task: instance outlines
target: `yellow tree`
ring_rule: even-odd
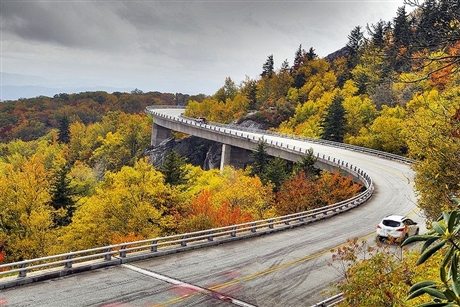
[[[375,106],[371,100],[365,95],[357,95],[358,89],[353,81],[350,80],[345,83],[341,93],[344,99],[343,104],[345,111],[346,127],[345,142],[347,143],[350,136],[357,136],[362,128],[369,128],[373,121],[377,115],[377,111]]]
[[[167,210],[175,205],[175,196],[170,188],[165,185],[162,174],[154,169],[146,160],[139,160],[133,167],[125,166],[118,172],[107,172],[101,182],[92,195],[79,199],[78,208],[74,215],[72,224],[66,230],[61,240],[66,249],[80,249],[104,245],[125,240],[127,241],[131,238],[145,238],[158,236],[173,223],[173,218],[165,214]]]
[[[407,106],[411,115],[405,124],[404,136],[407,140],[410,156],[418,159],[414,166],[416,173],[415,183],[420,196],[418,204],[425,212],[428,217],[433,220],[438,218],[442,211],[452,209],[456,206],[452,198],[460,196],[460,177],[459,173],[460,165],[460,87],[456,86],[446,90],[441,94],[435,90],[427,91],[414,97]]]
[[[407,146],[404,138],[402,134],[402,131],[405,124],[406,112],[404,108],[399,106],[393,107],[383,106],[383,108],[379,115],[368,128],[364,127],[360,129],[359,133],[356,137],[352,136],[348,136],[348,141],[352,144],[381,150],[398,154],[404,154],[407,150]]]
[[[0,204],[0,243],[6,253],[6,261],[13,261],[43,256],[47,254],[55,241],[55,232],[53,220],[58,214],[51,205],[51,195],[50,191],[52,171],[45,168],[46,158],[43,154],[34,154],[25,161],[18,163],[10,163],[0,162]]]

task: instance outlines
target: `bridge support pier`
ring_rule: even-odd
[[[222,144],[222,149],[220,167],[220,171],[222,172],[225,166],[229,164],[230,164],[231,157],[231,153],[232,149],[230,145],[226,144]]]
[[[220,170],[222,171],[225,166],[230,165],[236,168],[245,168],[249,163],[253,162],[252,155],[252,151],[248,150],[242,148],[236,147],[226,144],[222,144],[222,150],[221,157]]]
[[[170,129],[160,126],[154,123],[153,123],[152,127],[151,146],[157,146],[163,141],[172,137],[172,133]]]

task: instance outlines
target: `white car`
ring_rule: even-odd
[[[419,234],[419,227],[416,222],[404,216],[396,215],[391,215],[382,219],[382,221],[378,224],[376,229],[377,239],[380,241],[387,239],[393,240],[401,242],[410,236]]]

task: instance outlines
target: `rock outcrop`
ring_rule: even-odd
[[[190,136],[183,139],[175,139],[171,138],[164,141],[159,145],[147,151],[147,154],[155,167],[161,166],[167,154],[173,150],[180,154],[181,156],[186,157],[188,162],[194,165],[199,166],[206,170],[219,167],[222,147],[220,143],[215,142],[199,138],[194,136]]]

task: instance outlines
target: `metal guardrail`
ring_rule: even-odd
[[[343,143],[321,139],[310,138],[297,135],[282,133],[271,130],[266,130],[255,128],[244,127],[236,125],[230,124],[224,124],[210,121],[209,124],[230,129],[235,129],[248,132],[257,133],[261,133],[280,137],[293,139],[301,141],[306,141],[319,144],[348,149],[353,151],[362,152],[375,155],[389,159],[396,160],[406,163],[410,164],[414,162],[412,159],[402,156],[391,153],[386,152],[360,146]],[[193,118],[182,115],[180,116],[186,119],[194,120]]]
[[[40,270],[48,270],[43,274],[50,273],[50,268],[64,271],[71,270],[74,266],[83,265],[89,261],[93,261],[89,265],[94,266],[94,261],[102,262],[106,262],[106,266],[122,264],[131,261],[153,257],[183,250],[190,244],[194,247],[214,245],[219,243],[287,229],[303,225],[330,217],[358,206],[368,200],[372,195],[374,189],[371,180],[368,189],[353,198],[329,206],[282,216],[223,227],[199,231],[118,244],[78,251],[0,265],[0,277],[9,276],[16,273],[18,278],[25,278],[29,272],[34,272]],[[0,289],[17,284],[16,280],[9,278],[0,278]]]
[[[365,202],[372,196],[374,189],[371,177],[359,168],[343,161],[334,158],[316,155],[318,160],[342,169],[360,179],[366,188],[365,191],[347,200],[328,206],[302,212],[261,220],[199,231],[118,244],[77,251],[0,265],[0,289],[18,285],[27,281],[22,282],[32,271],[35,276],[56,276],[56,272],[61,276],[74,272],[112,265],[117,265],[128,262],[177,252],[185,250],[208,246],[230,241],[283,230],[303,225],[327,218],[351,209]],[[210,129],[217,133],[227,134],[257,143],[264,138],[252,137],[241,132],[225,131],[225,128],[211,126],[190,120],[157,113],[156,116],[177,120],[189,125],[198,126],[204,129]],[[298,154],[303,154],[307,152],[301,148],[277,142],[272,142],[267,145]]]
[[[256,128],[252,128],[244,127],[236,125],[229,124],[225,124],[214,122],[209,121],[208,123],[209,125],[218,126],[223,128],[234,129],[249,132],[267,134],[287,138],[303,141],[306,141],[319,144],[348,149],[354,151],[366,153],[410,164],[415,162],[414,160],[406,157],[382,151],[374,149],[343,143],[337,142],[321,139],[310,138],[291,134],[287,134],[278,132],[271,130],[265,130]],[[156,109],[166,109],[170,108],[179,109],[185,109],[185,106],[157,105],[146,107],[146,112],[152,112]],[[193,121],[196,119],[181,115],[182,118],[188,119]]]
[[[340,294],[335,295],[324,300],[311,306],[312,307],[325,307],[334,306],[340,303],[340,302],[344,301],[343,293],[338,293]]]

